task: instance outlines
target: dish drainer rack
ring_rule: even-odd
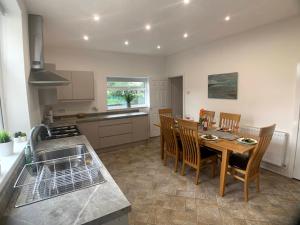
[[[19,207],[37,202],[75,191],[92,186],[106,182],[100,170],[101,166],[99,162],[92,157],[90,153],[86,153],[78,155],[44,161],[28,164],[24,166],[14,186],[14,187],[18,193],[17,201],[15,207]]]

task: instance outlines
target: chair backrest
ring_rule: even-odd
[[[178,145],[175,130],[174,131],[175,122],[174,118],[162,115],[160,116],[161,126],[161,130],[163,134],[166,148],[166,151],[174,155],[178,154]]]
[[[178,119],[178,123],[180,135],[181,140],[183,148],[183,159],[184,161],[189,163],[190,165],[195,167],[199,165],[201,159],[200,158],[200,150],[198,134],[198,124],[197,122]]]
[[[219,127],[222,128],[227,128],[233,130],[234,130],[238,129],[241,116],[240,114],[236,114],[228,113],[221,112],[220,115]]]
[[[260,129],[259,138],[258,144],[257,145],[254,151],[251,156],[247,166],[247,169],[248,173],[250,176],[255,174],[259,172],[260,164],[265,153],[272,139],[273,134],[275,130],[276,124],[266,127]]]
[[[160,116],[161,115],[172,117],[173,113],[171,108],[162,108],[164,109],[159,109],[158,111]]]
[[[208,126],[211,127],[212,125],[213,120],[214,122],[215,112],[214,111],[210,111],[204,110],[203,112],[203,116],[207,118],[208,122]]]

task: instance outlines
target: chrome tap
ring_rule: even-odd
[[[44,124],[40,124],[32,128],[30,134],[30,139],[29,141],[30,147],[32,154],[32,162],[36,162],[37,160],[36,147],[39,141],[38,135],[42,127],[45,127],[47,130],[49,137],[52,137],[51,132],[48,126]]]

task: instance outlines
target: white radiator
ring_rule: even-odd
[[[285,163],[286,152],[287,150],[288,137],[288,133],[279,131],[275,131],[271,142],[263,158],[263,161],[277,166],[283,167]],[[250,135],[257,136],[258,136],[259,132],[259,128],[255,127],[248,126],[244,126],[240,128],[240,129],[242,133],[246,133]]]

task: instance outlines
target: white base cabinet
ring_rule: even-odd
[[[94,149],[98,149],[110,147],[128,143],[140,141],[145,140],[149,138],[149,119],[148,114],[144,116],[133,117],[121,119],[114,119],[101,121],[87,122],[78,123],[78,126],[81,133],[86,136],[89,141]]]

